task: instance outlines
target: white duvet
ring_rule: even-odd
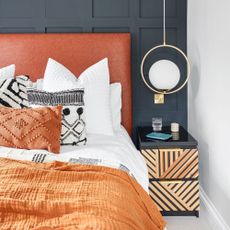
[[[114,136],[96,135],[87,135],[88,140],[87,145],[83,147],[71,146],[65,146],[61,147],[61,154],[54,154],[44,150],[26,150],[2,147],[0,147],[0,157],[2,157],[20,160],[26,160],[38,162],[47,162],[58,161],[75,163],[86,164],[92,164],[105,166],[120,169],[125,171],[135,178],[140,185],[148,192],[148,174],[147,167],[144,160],[139,151],[137,151],[129,136],[123,126],[122,129],[114,134]]]

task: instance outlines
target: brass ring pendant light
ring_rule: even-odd
[[[150,49],[145,55],[142,60],[141,65],[141,76],[145,84],[148,88],[156,93],[161,94],[172,94],[177,92],[183,88],[185,86],[189,79],[191,71],[190,64],[188,59],[186,55],[182,50],[175,46],[167,44],[166,41],[166,5],[165,0],[163,0],[163,44],[161,45],[156,46]],[[164,89],[166,90],[162,90],[152,87],[146,80],[144,74],[144,65],[147,58],[150,54],[154,52],[158,49],[160,49],[161,48],[169,48],[174,50],[180,54],[182,55],[186,62],[187,66],[187,76],[185,80],[182,85],[172,90],[168,89],[170,90]]]

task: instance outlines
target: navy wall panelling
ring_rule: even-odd
[[[133,90],[133,126],[134,130],[139,125],[150,124],[152,116],[161,116],[166,125],[173,121],[179,122],[187,129],[187,87],[178,93],[172,95],[166,96],[166,103],[163,105],[155,105],[153,102],[153,92],[146,88],[140,77],[140,62],[145,52],[152,47],[162,43],[162,0],[38,0],[0,0],[0,33],[50,33],[61,32],[65,33],[72,32],[130,32],[132,35],[132,68]],[[167,0],[167,25],[168,42],[179,47],[186,52],[186,32],[187,0]],[[181,70],[185,73],[184,66],[185,65],[181,64]]]

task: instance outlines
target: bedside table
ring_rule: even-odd
[[[149,193],[152,199],[158,207],[162,214],[163,215],[192,215],[199,216],[200,199],[199,198],[199,183],[198,156],[197,141],[182,127],[180,127],[180,132],[167,141],[160,141],[147,139],[145,135],[153,131],[151,127],[138,127],[137,131],[138,135],[138,141],[139,149],[144,157],[148,167],[149,181]],[[171,134],[170,127],[163,127],[161,132]]]

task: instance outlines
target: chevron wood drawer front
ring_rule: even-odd
[[[160,141],[150,140],[145,136],[151,132],[152,132],[152,127],[146,126],[138,127],[138,142],[140,151],[146,162],[148,168],[149,182],[149,194],[154,202],[156,204],[163,215],[179,215],[181,216],[186,215],[199,216],[200,199],[199,198],[199,169],[198,165],[199,161],[198,151],[197,147],[198,143],[191,135],[188,131],[181,127],[176,139],[172,138],[166,141]],[[171,134],[171,128],[166,126],[162,130],[163,133]]]
[[[148,167],[149,179],[197,179],[199,175],[198,164],[198,151],[196,148],[190,149],[165,149],[142,149],[141,152],[144,157]]]
[[[149,189],[150,195],[153,200],[159,209],[160,211],[171,212],[176,212],[180,211],[184,212],[188,211],[189,212],[198,212],[199,210],[200,205],[199,196],[199,184],[198,180],[192,181],[194,180],[189,180],[185,181],[181,180],[183,181],[150,181]]]

